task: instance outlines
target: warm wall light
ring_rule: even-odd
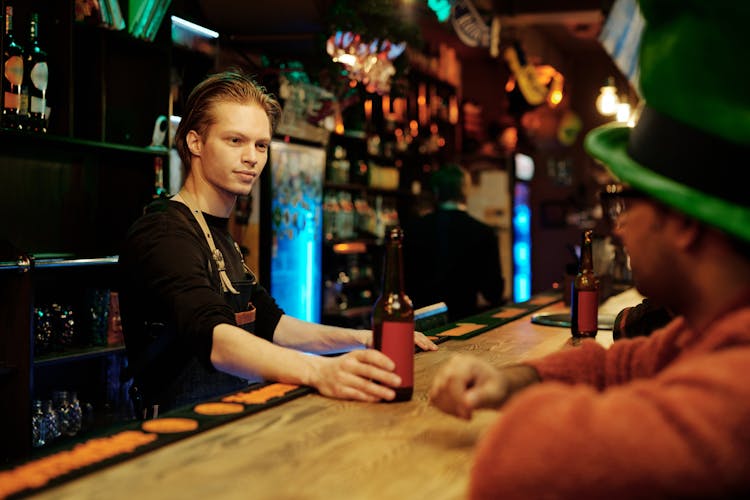
[[[631,108],[630,104],[626,101],[621,102],[617,105],[616,118],[617,122],[626,123],[630,120],[631,116]]]
[[[364,112],[367,123],[371,120],[372,114],[372,106],[373,104],[372,99],[366,99],[364,102]]]
[[[548,101],[551,107],[555,107],[562,101],[563,95],[563,86],[564,78],[561,73],[555,72],[551,78],[549,86],[550,90],[548,96]]]
[[[600,88],[600,93],[596,100],[596,106],[598,111],[605,116],[611,116],[616,114],[618,109],[619,99],[617,95],[617,90],[614,84],[614,78],[608,77],[606,85]]]

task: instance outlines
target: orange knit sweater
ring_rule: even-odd
[[[470,486],[470,498],[534,499],[539,498],[613,499],[750,497],[750,449],[750,305],[722,316],[700,337],[679,317],[649,337],[622,340],[605,349],[592,340],[529,363],[536,368],[545,383],[527,389],[510,400],[478,446]]]

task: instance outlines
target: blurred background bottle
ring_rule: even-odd
[[[375,303],[372,314],[372,325],[375,350],[380,350],[395,362],[395,373],[401,377],[402,383],[396,390],[396,395],[393,402],[411,400],[413,390],[414,352],[414,311],[411,301],[405,293],[404,288],[402,246],[404,235],[401,227],[393,227],[388,231],[384,261],[382,293]]]
[[[61,436],[60,421],[59,416],[53,404],[53,400],[46,400],[43,404],[44,411],[43,418],[43,424],[45,428],[46,444],[47,444]]]
[[[24,73],[24,52],[22,46],[17,43],[14,36],[13,21],[13,7],[8,4],[5,8],[5,29],[3,43],[3,77],[2,81],[3,103],[2,127],[19,129],[21,125],[21,90]]]
[[[579,269],[573,282],[571,296],[571,332],[573,337],[595,337],[598,330],[599,281],[594,271],[592,248],[593,230],[585,230],[582,237],[581,251]]]
[[[27,84],[29,89],[28,118],[28,123],[27,127],[30,131],[43,133],[47,133],[47,105],[48,71],[47,52],[39,45],[39,13],[32,13],[30,20],[29,46],[27,52],[25,67],[28,75]]]
[[[42,400],[34,400],[32,404],[32,446],[36,448],[44,446],[47,441],[47,428],[45,424],[45,414]]]

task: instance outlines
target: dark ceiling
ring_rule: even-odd
[[[196,0],[207,26],[220,32],[225,40],[239,50],[260,51],[271,55],[303,57],[311,50],[318,50],[329,29],[325,17],[337,0]],[[598,35],[607,9],[611,6],[612,0],[473,0],[474,6],[488,19],[495,15],[501,15],[502,38],[512,37],[517,29],[535,28],[562,53],[572,55],[596,48]],[[462,44],[455,35],[449,23],[439,24],[426,6],[427,0],[400,0],[411,5],[420,13],[421,37],[428,42],[446,42],[454,46],[462,59],[484,58],[488,49],[473,49]]]

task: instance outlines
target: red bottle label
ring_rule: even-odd
[[[400,376],[402,381],[401,387],[413,387],[414,348],[414,323],[392,322],[385,321],[382,326],[382,338],[381,351],[395,362],[395,373]]]
[[[597,291],[580,291],[578,294],[578,302],[577,300],[578,314],[578,330],[582,332],[596,332],[598,329],[598,295]]]

